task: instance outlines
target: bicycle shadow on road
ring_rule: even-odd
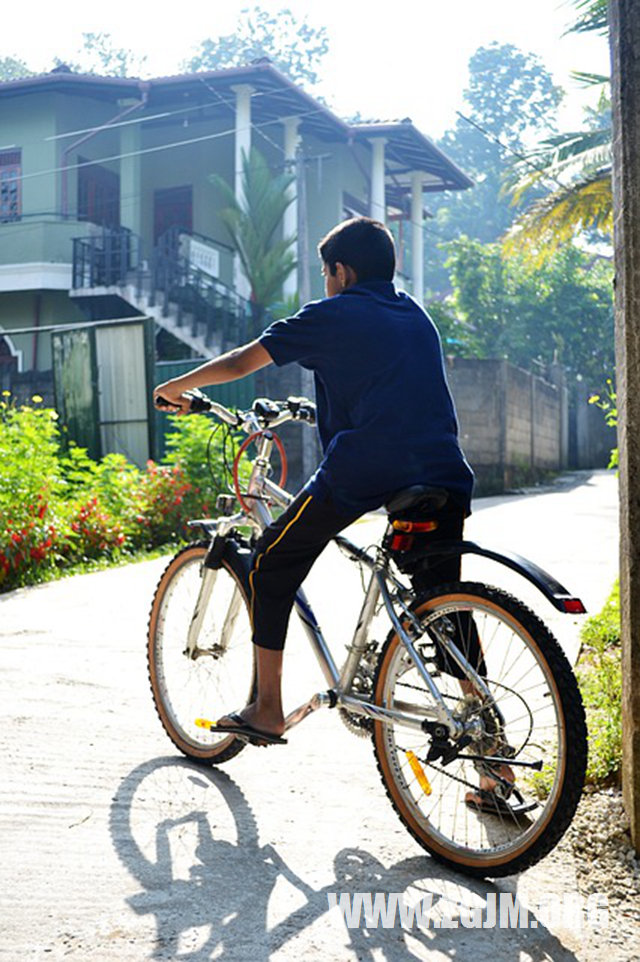
[[[143,889],[126,900],[137,916],[155,916],[156,936],[149,948],[149,958],[163,960],[178,958],[196,962],[212,959],[265,962],[291,942],[292,957],[395,962],[424,959],[436,952],[450,958],[499,958],[501,962],[518,962],[524,957],[535,962],[576,962],[576,956],[538,920],[538,929],[403,928],[397,917],[392,927],[368,926],[364,914],[349,928],[338,909],[330,909],[328,894],[351,897],[356,893],[405,893],[407,904],[430,897],[436,910],[449,902],[483,907],[489,895],[516,889],[512,882],[471,881],[422,855],[407,858],[387,868],[371,853],[355,848],[342,849],[334,855],[334,879],[317,889],[294,872],[271,844],[260,845],[257,820],[242,790],[224,771],[199,766],[181,757],[156,758],[136,768],[123,780],[110,808],[110,833],[117,856]],[[289,883],[273,894],[279,880]],[[306,940],[302,933],[314,926]]]

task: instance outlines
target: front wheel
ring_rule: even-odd
[[[209,546],[204,543],[196,543],[183,549],[170,561],[158,584],[150,613],[148,637],[148,668],[153,698],[161,723],[173,743],[186,755],[197,760],[218,764],[235,756],[247,743],[233,736],[217,734],[196,725],[196,718],[216,719],[243,706],[252,699],[255,691],[255,667],[246,584],[246,567],[241,556],[241,549],[229,544],[221,567],[214,571],[202,566]],[[195,646],[189,651],[189,631],[198,603],[203,612]],[[209,580],[210,594],[205,606],[201,589],[205,575]]]
[[[505,592],[479,584],[459,583],[442,587],[416,599],[413,609],[425,631],[415,646],[429,669],[446,704],[472,739],[451,761],[427,759],[433,735],[397,725],[375,722],[373,736],[379,771],[395,810],[415,839],[437,859],[469,875],[499,877],[522,871],[539,861],[557,844],[575,813],[584,781],[587,753],[586,725],[580,693],[568,660],[549,631],[531,611]],[[414,663],[395,632],[391,633],[381,652],[374,687],[374,703],[432,720],[434,701]],[[480,675],[491,695],[483,695],[472,682],[441,671],[443,660],[438,655],[438,638],[449,637],[464,654],[472,634],[480,640],[484,663]],[[493,770],[477,756],[511,757],[516,789],[495,811],[477,810],[479,779]],[[516,762],[534,763],[533,768]]]

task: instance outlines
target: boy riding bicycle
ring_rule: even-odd
[[[447,504],[429,515],[438,523],[430,539],[461,540],[464,520],[469,513],[473,476],[458,443],[455,410],[447,384],[439,335],[427,314],[411,297],[394,289],[395,251],[392,235],[384,225],[368,218],[355,218],[335,226],[318,245],[325,280],[326,298],[306,304],[294,317],[273,323],[256,340],[208,362],[193,371],[158,386],[153,393],[180,414],[189,410],[184,391],[239,379],[272,363],[280,366],[294,361],[315,373],[318,427],[324,453],[320,466],[289,507],[261,536],[256,546],[249,580],[252,632],[257,664],[257,700],[218,722],[217,730],[246,736],[255,743],[281,744],[285,725],[281,696],[283,649],[294,596],[319,554],[336,534],[365,513],[386,504],[399,490],[415,485],[430,485],[448,492]],[[460,560],[457,556],[440,561],[421,586],[460,579]],[[481,796],[468,795],[467,802],[481,804],[484,794],[494,788],[497,780],[484,775],[480,781]],[[512,771],[503,765],[497,781],[511,782]],[[463,692],[472,692],[469,681],[461,678]],[[479,665],[483,655],[478,643],[475,659]],[[454,666],[443,666],[448,673],[460,675]]]

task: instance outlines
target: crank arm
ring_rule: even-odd
[[[287,715],[285,719],[285,731],[286,731],[298,724],[318,709],[326,706],[330,707],[334,707],[336,703],[336,693],[332,690],[325,692],[321,692],[313,695],[311,699]]]

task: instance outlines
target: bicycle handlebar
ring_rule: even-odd
[[[190,400],[189,413],[211,413],[223,421],[234,426],[253,431],[257,428],[273,427],[291,420],[296,420],[315,425],[316,421],[316,406],[314,402],[304,397],[290,397],[283,401],[275,401],[264,398],[256,398],[248,411],[233,411],[208,397],[197,388],[183,392]],[[159,395],[155,402],[157,407],[169,407],[169,403]]]

